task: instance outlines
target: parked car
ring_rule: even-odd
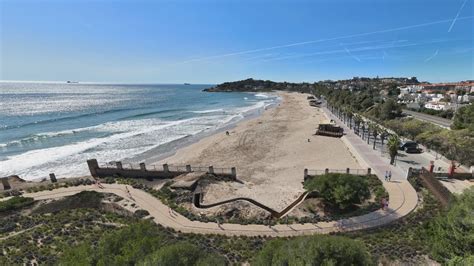
[[[422,149],[417,147],[409,146],[410,147],[406,147],[405,150],[406,153],[422,153]]]
[[[401,150],[406,151],[408,149],[416,149],[418,148],[418,144],[416,142],[412,141],[405,141],[407,142],[402,142],[399,148]]]

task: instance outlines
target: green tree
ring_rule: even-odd
[[[432,255],[436,260],[446,262],[451,259],[458,257],[470,257],[471,262],[474,255],[474,188],[472,187],[455,198],[446,212],[439,215],[431,222],[427,226],[423,234],[426,238],[426,242],[429,246]]]
[[[389,151],[390,159],[390,164],[392,164],[393,165],[395,161],[395,157],[397,156],[399,147],[400,147],[400,140],[398,136],[396,135],[391,135],[388,140],[387,145]]]
[[[468,128],[472,130],[474,130],[474,104],[468,104],[470,105],[459,108],[455,114],[453,121],[452,128],[453,129],[464,129]]]
[[[344,209],[354,204],[357,204],[370,197],[370,191],[365,177],[348,174],[329,173],[307,180],[304,185],[305,188],[310,191],[318,191],[326,202],[339,208]]]
[[[361,242],[338,236],[332,236],[316,235],[314,236],[301,237],[293,238],[288,240],[278,239],[267,242],[264,247],[251,264],[260,266],[267,265],[372,265],[373,263],[366,248]]]
[[[210,254],[204,250],[202,250],[196,246],[189,243],[180,242],[171,245],[165,246],[150,255],[137,265],[148,266],[158,265],[169,266],[177,266],[200,265],[211,265],[215,266],[227,264],[225,258],[216,254]]]

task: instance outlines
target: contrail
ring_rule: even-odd
[[[439,49],[437,49],[434,53],[434,54],[429,57],[425,59],[425,62],[429,62],[430,61],[438,55]]]
[[[355,59],[356,61],[361,62],[361,59],[354,55],[348,50],[350,49],[347,49],[346,47],[344,48],[348,55]]]
[[[448,30],[448,34],[451,31],[461,12],[467,2],[467,0],[465,0],[462,4],[455,17],[452,21],[452,22]]]
[[[422,42],[418,43],[414,43],[395,45],[385,45],[369,46],[352,49],[352,51],[364,51],[381,50],[395,48],[399,48],[416,46],[423,45],[439,43],[447,42],[453,40],[435,40],[437,41]],[[322,55],[334,54],[348,52],[343,49],[336,49],[338,50],[317,51],[319,52],[307,53],[298,55],[290,56],[286,56],[277,58],[273,58],[265,60],[260,60],[259,62],[277,61],[282,60],[308,57]]]
[[[187,60],[182,62],[178,62],[177,64],[182,64],[199,61],[233,56],[252,53],[265,51],[284,48],[324,42],[351,38],[391,32],[404,30],[423,27],[439,24],[450,22],[453,20],[451,19],[444,19],[446,20],[441,20],[412,25],[394,28],[363,33],[354,34],[336,37],[322,39],[295,43],[269,47],[250,50],[236,52],[205,57],[194,59]],[[458,17],[457,20],[472,19],[474,16]]]

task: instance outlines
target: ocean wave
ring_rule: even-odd
[[[160,114],[164,114],[172,112],[177,112],[184,111],[184,109],[166,109],[168,110],[164,110],[149,112],[143,113],[130,116],[125,117],[120,120],[123,120],[135,118],[139,118],[153,115]]]
[[[69,116],[56,118],[40,120],[17,125],[12,125],[8,126],[0,127],[0,130],[5,130],[15,128],[20,128],[35,125],[45,124],[71,120],[75,119],[82,118],[99,115],[126,111],[138,109],[139,108],[119,108],[121,109],[116,109],[110,110],[100,111],[89,113],[72,116]]]
[[[207,110],[197,111],[192,111],[192,113],[201,114],[212,113],[221,112],[221,113],[225,112],[224,109],[211,109]]]
[[[255,97],[262,98],[269,98],[270,96],[266,94],[260,93],[258,93],[254,95]]]

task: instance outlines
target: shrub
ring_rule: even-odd
[[[149,212],[145,210],[139,209],[140,210],[136,210],[134,213],[134,216],[138,218],[142,218],[148,216],[149,214]]]
[[[180,242],[167,246],[161,248],[147,257],[145,260],[137,265],[168,265],[172,266],[203,265],[226,265],[226,261],[223,257],[216,254],[210,254],[200,249],[196,246],[191,244],[182,242]]]
[[[365,177],[348,174],[342,174],[330,173],[307,180],[304,185],[307,190],[317,190],[326,202],[335,206],[341,209],[344,209],[354,204],[360,203],[364,200],[370,197],[370,191]]]
[[[0,201],[0,212],[5,212],[7,211],[19,209],[29,205],[33,204],[34,200],[33,198],[24,197],[18,196],[14,196],[14,197],[5,201]]]
[[[422,235],[426,236],[426,242],[430,247],[431,254],[437,261],[445,261],[457,257],[461,257],[474,256],[474,251],[472,247],[474,247],[474,188],[471,187],[462,194],[455,198],[448,210],[437,217],[427,225]]]
[[[332,236],[314,235],[316,236],[300,237],[287,240],[282,239],[272,240],[266,243],[264,247],[257,255],[252,264],[257,265],[369,265],[373,264],[365,246],[361,242],[338,236]]]

